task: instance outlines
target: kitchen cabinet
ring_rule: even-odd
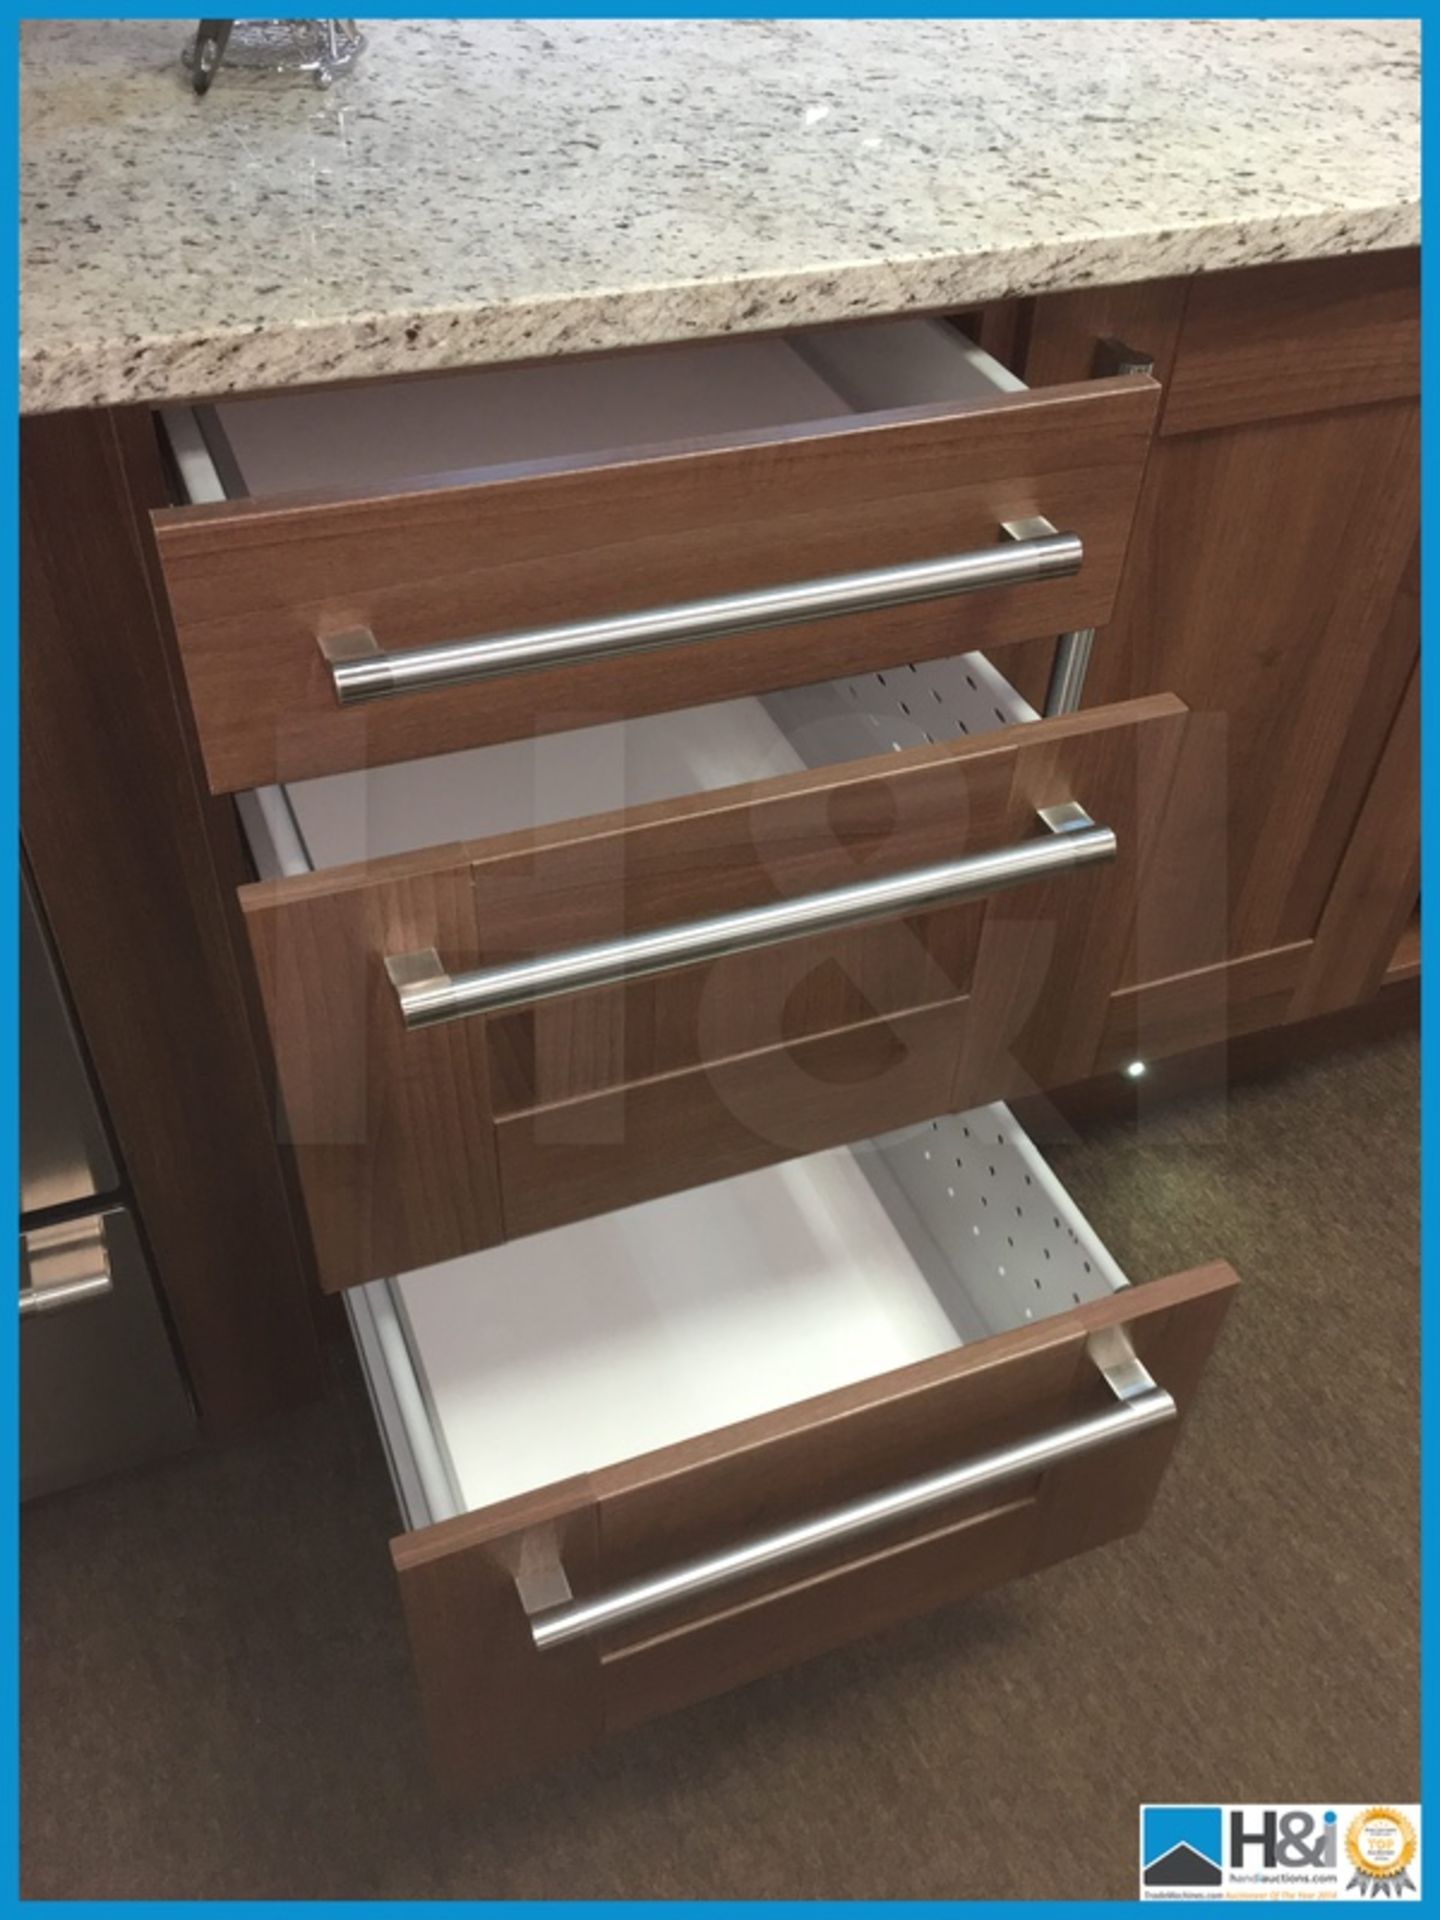
[[[127,502],[110,569],[125,572],[158,703],[211,873],[228,1013],[203,1044],[252,1054],[216,1119],[250,1129],[227,1189],[269,1194],[277,1145],[320,1287],[343,1294],[407,1520],[393,1552],[440,1772],[469,1791],[848,1638],[1111,1540],[1142,1524],[1235,1282],[1218,1263],[1132,1288],[1003,1102],[1361,1001],[1414,959],[1417,656],[1413,259],[1383,257],[1069,295],[967,316],[1009,367],[942,320],[622,359],[553,380],[545,368],[167,411],[29,423],[32,607],[67,605],[81,646],[36,663],[34,738],[102,632],[96,589],[55,566],[41,503],[70,486],[57,449],[91,450],[94,512]],[[204,1358],[225,1295],[212,1276],[179,1289],[177,1321]],[[41,850],[58,797],[36,758],[30,827]],[[682,610],[654,643],[635,634],[668,601]],[[304,1378],[293,1294],[284,1365]],[[77,997],[107,986],[81,951]],[[736,615],[783,590],[783,618]],[[633,445],[608,446],[618,393]]]
[[[1018,1122],[1014,1105],[1154,1060],[1356,1009],[1417,968],[1416,230],[1399,143],[1366,137],[1405,48],[1347,98],[1345,189],[1313,211],[1315,61],[1274,138],[1282,204],[1259,219],[1253,170],[1167,198],[1173,140],[1152,154],[1142,208],[1096,232],[1096,179],[1115,180],[1109,126],[1144,144],[1153,115],[1084,112],[1066,179],[1033,193],[1007,145],[944,163],[969,192],[961,247],[897,141],[866,171],[805,94],[770,131],[787,164],[746,169],[757,195],[799,181],[741,269],[665,251],[713,240],[709,197],[635,239],[613,151],[582,194],[546,190],[548,281],[496,211],[502,141],[472,175],[473,87],[513,52],[509,23],[456,23],[487,55],[414,92],[447,169],[444,235],[413,215],[414,98],[391,74],[322,150],[344,156],[355,219],[303,220],[307,286],[283,280],[270,195],[318,177],[311,120],[215,89],[185,138],[145,68],[116,137],[142,145],[130,179],[212,179],[216,113],[264,128],[231,181],[240,246],[151,286],[155,247],[115,210],[105,236],[130,277],[94,310],[55,278],[75,256],[68,195],[34,192],[31,284],[49,291],[48,329],[27,354],[22,451],[24,837],[209,1440],[319,1391],[318,1331],[345,1319],[360,1357],[403,1516],[391,1548],[437,1760],[448,1782],[481,1789],[720,1689],[1123,1536],[1143,1524],[1219,1333],[1236,1277],[1202,1245],[1187,1272],[1129,1280]],[[1160,58],[1188,77],[1199,35],[1211,84],[1252,123],[1257,70],[1285,85],[1284,24],[1149,23]],[[1081,34],[1122,35],[1107,85],[1132,85],[1134,23],[1045,24],[1004,82],[1032,92],[1008,120],[1055,143]],[[1026,36],[1027,24],[906,25],[905,133],[971,140],[953,98],[954,34]],[[468,216],[484,226],[487,296],[450,246]],[[435,70],[414,23],[388,23],[411,80]],[[845,28],[793,27],[817,60],[854,57]],[[611,124],[656,178],[654,128]],[[65,107],[38,142],[69,178]],[[530,207],[536,138],[503,203]],[[624,62],[584,64],[586,111]],[[670,113],[700,112],[684,52]],[[875,241],[901,198],[916,236]],[[1352,205],[1356,153],[1383,175]],[[647,64],[676,59],[670,31],[646,39]],[[409,144],[365,159],[399,116]],[[458,101],[465,134],[433,136]]]
[[[1187,717],[1166,697],[1043,720],[1012,696],[996,661],[1041,622],[1071,632],[1102,619],[1112,602],[1157,394],[1146,377],[1076,382],[1033,394],[953,327],[924,321],[648,355],[594,369],[499,371],[416,388],[238,403],[166,420],[191,503],[156,516],[160,556],[212,783],[273,779],[277,766],[311,865],[242,893],[322,1286],[340,1288],[1090,1070],[1142,896]],[[315,637],[360,623],[372,643],[344,657]],[[587,452],[593,425],[615,434],[619,417],[640,446]],[[376,680],[350,705],[338,677],[353,665]],[[515,744],[563,727],[570,737],[547,750]],[[927,665],[937,647],[988,647]],[[1045,825],[1075,808],[1079,834]]]
[[[1113,1006],[1104,1059],[1152,1058],[1362,1001],[1381,984],[1418,902],[1418,268],[1414,254],[1279,266],[1209,280],[1053,296],[1035,304],[1020,357],[1027,377],[1076,377],[1117,335],[1154,364],[1165,391],[1113,620],[1092,655],[1086,700],[1113,701],[1164,687],[1193,711],[1172,837]]]
[[[381,772],[459,750],[485,791],[451,837],[421,828],[386,858],[362,834],[333,870],[280,877],[241,895],[322,1287],[340,1288],[986,1100],[1048,1089],[1340,1007],[1382,982],[1416,903],[1413,738],[1400,712],[1416,663],[1417,293],[1413,255],[1384,255],[1045,299],[1009,318],[1008,349],[1037,390],[942,322],[906,322],[406,386],[237,402],[174,422],[178,465],[203,473],[198,497],[155,515],[159,557],[210,785],[287,784],[302,820],[327,775],[367,819]],[[677,941],[861,881],[896,886],[936,861],[1020,846],[1037,812],[1075,802],[1119,832],[1110,876],[1067,876],[965,913],[931,893],[871,932],[747,941],[736,922],[698,965],[635,966],[636,938]],[[985,732],[1021,717],[1003,690],[948,743],[900,701],[899,726],[755,781],[821,725],[813,700],[860,701],[959,639],[1026,682],[1028,638],[1096,627],[1082,720],[1047,718],[1005,750]],[[733,695],[763,696],[784,737],[756,761],[713,745],[715,805],[679,789],[609,810],[604,773],[501,834],[504,742],[568,729],[576,768],[607,739],[624,761],[643,715],[720,715]],[[983,565],[1037,548],[1031,571],[909,588],[909,571]],[[557,973],[569,990],[485,998],[498,972]],[[425,995],[463,1000],[463,1017],[410,1018]],[[574,954],[609,942],[620,964],[576,975]]]
[[[193,728],[178,694],[167,631],[160,618],[145,513],[168,496],[159,447],[148,411],[81,410],[21,422],[20,802],[23,843],[151,1250],[207,1434],[242,1435],[269,1412],[315,1396],[322,1384],[305,1260],[283,1178],[273,1077],[259,1039],[254,977],[241,957],[237,889],[248,867],[233,806],[208,799],[197,777]]]

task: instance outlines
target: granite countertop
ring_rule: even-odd
[[[22,42],[22,407],[40,411],[462,366],[978,302],[1015,294],[1409,245],[1419,240],[1418,26],[1381,21],[632,21],[365,21],[371,44],[358,69],[323,93],[304,81],[222,73],[208,97],[197,101],[178,66],[181,21],[25,22]]]

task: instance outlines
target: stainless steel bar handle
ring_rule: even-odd
[[[20,1236],[20,1266],[26,1282],[19,1288],[19,1315],[24,1319],[70,1307],[109,1294],[114,1288],[103,1212],[23,1231]]]
[[[433,949],[390,958],[386,963],[406,1027],[416,1029],[474,1015],[499,1012],[573,992],[610,985],[775,944],[1008,889],[1045,876],[1114,859],[1118,848],[1114,830],[1094,823],[1077,804],[1041,810],[1038,817],[1049,830],[1045,837],[837,888],[504,965],[449,975]]]
[[[109,1271],[104,1271],[76,1277],[61,1283],[42,1287],[30,1286],[19,1289],[19,1314],[22,1319],[58,1310],[106,1295],[113,1291],[113,1281]]]
[[[969,1460],[836,1507],[813,1518],[601,1594],[543,1609],[531,1615],[531,1632],[537,1651],[560,1645],[583,1636],[639,1621],[658,1611],[759,1572],[784,1565],[815,1551],[862,1538],[895,1522],[1110,1446],[1139,1432],[1175,1420],[1179,1411],[1171,1395],[1153,1381],[1131,1354],[1118,1375],[1100,1367],[1118,1397],[1114,1406],[1073,1419],[1043,1434],[994,1449]]]
[[[993,588],[1031,584],[1074,575],[1083,563],[1082,539],[1037,521],[1024,523],[1028,536],[958,555],[818,579],[620,615],[393,653],[382,652],[368,630],[358,629],[322,640],[338,702],[343,705],[475,683],[501,676],[582,663],[863,612],[883,610]],[[1045,533],[1028,533],[1031,526],[1046,526]]]

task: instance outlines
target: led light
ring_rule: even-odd
[[[1138,1059],[1128,1063],[1124,1070],[1127,1077],[1138,1080],[1148,1072],[1147,1063]]]

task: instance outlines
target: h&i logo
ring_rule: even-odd
[[[1223,1878],[1223,1824],[1221,1807],[1217,1806],[1152,1806],[1142,1809],[1142,1883],[1145,1888],[1191,1889],[1220,1886]]]

